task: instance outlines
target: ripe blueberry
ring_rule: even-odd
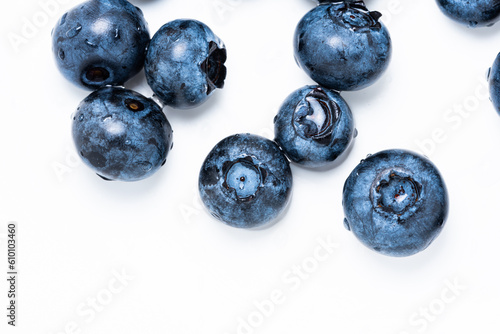
[[[65,77],[75,84],[88,89],[95,89],[108,85],[121,85],[143,68],[146,48],[149,41],[149,34],[146,22],[140,9],[134,6],[125,0],[90,0],[75,7],[61,17],[52,33],[52,49],[58,68]]]
[[[295,31],[294,42],[295,58],[299,66],[315,81],[322,86],[339,91],[348,90],[357,90],[368,86],[375,82],[387,68],[391,54],[391,40],[387,29],[379,20],[381,13],[368,11],[362,2],[352,2],[338,1],[322,3],[305,15],[299,23]]]
[[[219,142],[211,151],[206,158],[201,168],[199,178],[199,189],[202,201],[213,216],[231,226],[243,228],[250,228],[263,225],[275,220],[282,213],[290,199],[292,184],[292,174],[288,161],[276,143],[260,136],[249,134],[236,134],[228,137]]]
[[[468,0],[436,0],[439,7],[445,15],[458,22],[469,26],[470,27],[476,27],[491,26],[500,19],[500,2],[497,0],[476,0],[472,1]]]
[[[305,86],[289,95],[282,105],[275,119],[275,140],[281,147],[291,161],[310,167],[317,167],[329,165],[334,161],[349,147],[355,131],[353,117],[347,104],[339,94],[319,86]]]
[[[104,87],[92,93],[81,102],[73,118],[72,132],[74,141],[77,151],[85,163],[104,179],[109,180],[134,181],[146,178],[154,173],[165,163],[167,155],[172,146],[172,129],[160,107],[153,101],[133,91],[120,88]]]
[[[370,156],[363,160],[351,173],[344,184],[343,197],[343,206],[346,219],[344,221],[346,228],[351,230],[360,241],[371,249],[386,255],[395,256],[408,256],[424,250],[438,235],[442,229],[448,215],[448,196],[444,181],[436,167],[426,158],[406,150],[386,150]]]
[[[187,109],[195,107],[206,101],[216,88],[223,88],[226,75],[226,68],[224,64],[226,60],[226,50],[222,41],[203,23],[195,20],[175,20],[164,25],[154,35],[148,48],[145,64],[145,70],[147,81],[154,92],[165,104],[175,108]]]
[[[489,71],[488,76],[489,85],[490,91],[490,97],[497,112],[500,114],[500,52],[496,58],[492,66]]]

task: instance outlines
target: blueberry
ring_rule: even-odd
[[[276,220],[283,211],[290,199],[292,184],[292,174],[288,161],[276,143],[272,141],[256,135],[248,134],[237,134],[228,137],[219,142],[211,151],[206,158],[201,168],[199,178],[199,189],[202,201],[213,216],[231,226],[242,228],[250,228],[260,226]]]
[[[476,27],[491,26],[500,19],[500,2],[497,0],[436,0],[439,7],[445,15],[458,22],[469,26],[470,27]]]
[[[352,140],[354,132],[354,121],[350,110],[347,104],[339,94],[319,86],[306,86],[297,90],[288,96],[282,105],[275,119],[275,140],[281,147],[291,161],[310,167],[317,167],[329,165],[341,155],[348,147]]]
[[[81,102],[73,118],[72,131],[74,141],[77,151],[85,163],[95,171],[98,175],[107,180],[135,181],[148,177],[154,173],[165,163],[167,155],[172,146],[172,129],[160,107],[153,101],[133,91],[120,88],[104,87],[92,93]]]
[[[352,2],[339,1],[322,3],[303,16],[296,29],[294,39],[295,58],[299,66],[315,81],[322,86],[339,91],[348,90],[357,90],[368,86],[375,82],[387,68],[391,54],[391,40],[387,29],[379,20],[381,13],[368,11],[362,2]]]
[[[66,78],[77,85],[90,89],[95,89],[107,85],[120,85],[139,72],[143,66],[145,57],[145,52],[149,39],[147,24],[140,9],[134,6],[125,0],[90,0],[75,7],[61,17],[52,34],[52,48],[58,68]]]
[[[500,52],[496,58],[492,66],[489,71],[488,77],[490,92],[490,96],[494,106],[498,113],[500,114]]]
[[[352,172],[344,184],[343,197],[343,205],[346,218],[344,222],[347,229],[350,229],[361,242],[371,249],[386,255],[395,256],[408,256],[424,250],[438,235],[442,229],[448,215],[448,197],[445,183],[435,165],[426,158],[410,151],[400,150],[386,150],[370,156],[363,160]]]
[[[175,108],[180,108],[184,109],[196,107],[202,103],[218,88],[223,88],[226,75],[226,68],[224,64],[226,60],[226,50],[222,41],[206,25],[199,21],[182,19],[170,22],[162,26],[154,35],[149,46],[145,63],[145,70],[147,81],[154,92],[165,104]]]

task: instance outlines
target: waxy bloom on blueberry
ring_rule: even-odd
[[[391,54],[391,40],[387,29],[379,20],[381,14],[373,11],[368,11],[363,2],[342,1],[322,2],[304,16],[299,23],[296,29],[294,39],[295,58],[299,66],[315,81],[322,86],[339,91],[361,89],[374,83],[387,68]]]
[[[144,64],[146,48],[150,40],[147,24],[140,9],[134,6],[125,0],[89,0],[75,7],[61,17],[52,33],[52,48],[58,68],[65,77],[75,84],[88,89],[95,89],[108,85],[121,85],[141,70]]]
[[[289,95],[282,105],[275,119],[275,140],[281,147],[291,161],[310,167],[319,167],[329,165],[334,161],[349,147],[355,132],[352,114],[346,102],[338,93],[318,86],[305,86]]]
[[[145,64],[145,71],[148,84],[157,96],[168,106],[185,109],[195,107],[205,102],[215,89],[223,88],[226,75],[226,68],[224,64],[226,60],[226,50],[222,41],[204,23],[194,20],[179,19],[168,23],[161,27],[154,35],[148,48]]]
[[[92,93],[81,102],[73,118],[72,132],[75,145],[78,153],[86,164],[95,171],[98,175],[107,180],[135,181],[146,178],[156,172],[166,161],[167,155],[172,145],[172,129],[167,119],[159,106],[153,101],[133,91],[120,88],[104,87]]]
[[[248,134],[237,134],[226,138],[219,142],[211,151],[206,158],[201,168],[199,178],[199,190],[203,203],[214,217],[233,227],[250,228],[264,225],[276,220],[284,210],[290,199],[292,184],[292,175],[288,161],[276,143],[259,136]]]
[[[343,203],[345,218],[344,223],[347,229],[351,230],[360,241],[371,249],[386,255],[395,256],[408,256],[424,250],[440,233],[445,223],[448,213],[448,196],[444,180],[433,163],[426,158],[410,151],[400,150],[386,150],[367,157],[351,172],[344,185],[343,196]]]

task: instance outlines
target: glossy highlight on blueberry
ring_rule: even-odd
[[[426,158],[410,151],[400,150],[387,150],[372,155],[363,160],[351,173],[344,184],[343,197],[343,205],[346,218],[344,222],[347,229],[353,232],[358,239],[369,248],[386,255],[399,257],[412,255],[426,249],[441,231],[447,218],[449,205],[447,191],[443,178],[433,163]]]
[[[251,228],[261,226],[277,220],[290,200],[292,184],[292,175],[288,161],[278,146],[274,142],[259,136],[250,134],[237,134],[228,137],[219,142],[211,151],[206,158],[201,168],[199,178],[199,189],[202,202],[212,215],[230,226],[242,228]]]
[[[275,119],[275,140],[280,146],[291,161],[309,167],[320,167],[329,165],[345,152],[350,145],[354,136],[354,123],[352,114],[346,102],[338,93],[319,86],[305,86],[290,94],[283,103]]]
[[[369,11],[362,1],[320,1],[319,5],[304,16],[296,27],[294,38],[294,47],[296,63],[315,81],[322,86],[339,91],[362,89],[372,84],[381,76],[388,66],[391,57],[392,49],[390,36],[385,26],[379,21],[381,14],[375,11]]]
[[[206,101],[215,90],[223,88],[227,72],[225,65],[227,54],[223,42],[202,22],[195,20],[180,19],[168,23],[161,27],[154,35],[148,48],[145,64],[145,72],[148,83],[157,96],[167,105],[175,108],[186,109],[196,107]]]
[[[89,0],[75,7],[63,15],[52,31],[52,49],[58,69],[68,80],[83,88],[94,89],[108,85],[122,85],[141,70],[144,64],[146,49],[150,39],[147,24],[140,9],[134,6],[125,0]]]
[[[436,0],[439,7],[444,14],[450,18],[460,23],[472,28],[478,27],[491,26],[497,22],[500,18],[500,1],[496,0]]]
[[[86,165],[93,169],[100,177],[106,180],[135,181],[149,177],[165,164],[168,153],[172,146],[172,129],[160,107],[153,101],[133,91],[114,87],[104,87],[92,93],[81,102],[73,118],[72,130],[74,143],[78,153]]]

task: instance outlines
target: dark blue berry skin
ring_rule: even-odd
[[[496,0],[436,0],[439,7],[445,15],[458,22],[466,25],[470,27],[478,27],[491,26],[500,19],[500,1]]]
[[[364,5],[364,0],[316,0],[314,1],[320,4],[329,3],[347,2],[345,3],[357,3],[363,5]]]
[[[194,20],[179,19],[168,23],[161,27],[154,35],[148,48],[145,64],[145,71],[148,84],[154,92],[165,104],[175,108],[186,109],[195,107],[205,102],[215,89],[223,88],[226,75],[226,68],[224,64],[226,60],[226,50],[222,41],[204,23]]]
[[[106,85],[121,85],[142,69],[144,62],[146,49],[150,39],[147,24],[140,9],[134,6],[125,0],[90,0],[75,7],[61,17],[52,32],[52,48],[56,63],[60,71],[68,80],[81,87],[93,90]]]
[[[114,87],[104,87],[92,93],[81,102],[73,118],[72,131],[74,142],[78,153],[86,164],[95,171],[98,175],[107,180],[136,181],[149,177],[154,173],[165,163],[167,155],[172,145],[172,129],[160,107],[153,101],[133,91]]]
[[[350,145],[355,131],[353,118],[349,107],[342,97],[336,92],[317,86],[305,86],[290,94],[282,105],[275,119],[275,140],[281,147],[291,161],[309,167],[320,167],[329,165],[339,157]]]
[[[315,81],[322,86],[339,91],[359,90],[373,84],[387,68],[391,55],[391,39],[385,26],[379,20],[381,13],[368,11],[362,2],[339,2],[323,3],[314,8],[303,17],[296,28],[294,39],[295,58],[299,66]]]
[[[488,77],[490,93],[490,97],[496,110],[500,114],[500,52],[496,58],[492,66],[489,71]]]
[[[219,142],[211,151],[206,158],[201,168],[199,178],[199,189],[202,201],[213,216],[231,226],[241,228],[251,228],[261,226],[276,220],[287,206],[291,195],[292,183],[292,175],[288,160],[275,142],[259,136],[250,134],[236,134],[228,137]]]
[[[448,213],[448,196],[444,181],[434,164],[426,158],[410,151],[400,150],[386,150],[370,156],[363,160],[352,172],[345,183],[343,193],[343,205],[346,218],[344,222],[346,228],[351,230],[362,243],[371,249],[386,255],[399,257],[412,255],[425,249],[440,233],[445,223]]]

